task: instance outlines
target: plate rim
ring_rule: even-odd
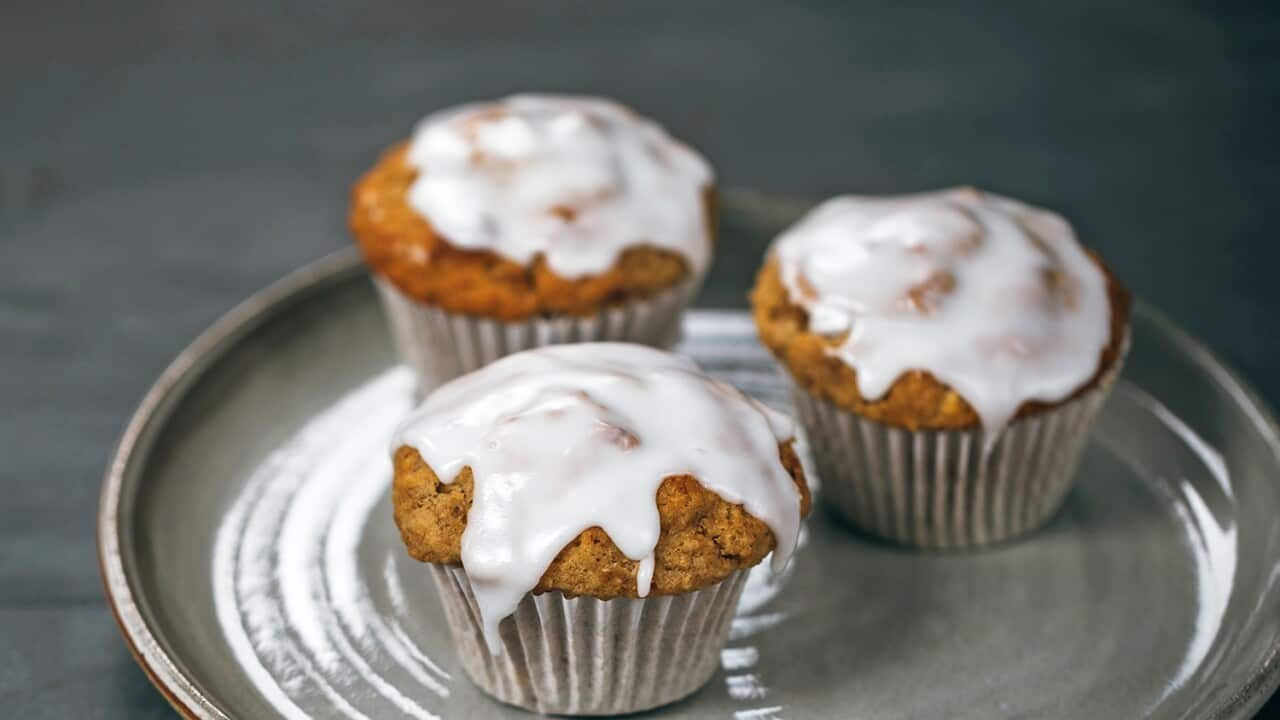
[[[132,584],[134,577],[125,569],[120,547],[119,516],[124,482],[129,469],[151,449],[142,443],[195,381],[233,347],[236,341],[303,298],[360,271],[363,262],[356,248],[344,248],[302,266],[244,299],[202,332],[171,361],[140,401],[111,453],[99,498],[96,539],[99,570],[108,606],[130,652],[153,685],[181,716],[195,720],[227,720],[228,716],[180,668],[160,642],[138,607]],[[1219,356],[1152,305],[1139,300],[1134,303],[1134,313],[1144,315],[1236,400],[1261,434],[1280,466],[1280,426],[1271,407],[1249,382]],[[1220,720],[1250,717],[1280,686],[1280,636],[1275,637],[1266,656],[1245,682],[1207,717]],[[739,194],[749,198],[766,195],[751,191]]]
[[[232,347],[235,341],[293,303],[357,271],[362,260],[355,248],[346,248],[306,264],[256,292],[226,312],[178,353],[144,395],[111,452],[99,497],[96,540],[99,570],[108,606],[130,652],[154,686],[181,716],[195,720],[229,720],[227,715],[179,668],[159,641],[137,605],[131,582],[133,576],[125,569],[120,548],[119,513],[126,473],[140,451],[149,450],[140,444],[149,428],[166,419],[165,406],[181,398],[187,388]]]

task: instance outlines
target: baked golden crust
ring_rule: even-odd
[[[650,595],[670,595],[690,592],[720,582],[733,572],[759,563],[773,548],[776,540],[766,524],[747,513],[741,505],[728,503],[689,475],[665,477],[656,494],[661,530],[657,545]],[[457,565],[461,563],[460,545],[473,495],[472,469],[465,467],[452,483],[443,483],[413,447],[401,446],[394,455],[393,514],[410,557],[425,562]],[[569,596],[584,595],[600,598],[635,597],[637,562],[626,557],[600,527],[593,527],[581,533],[558,554],[532,592],[560,591]],[[790,443],[780,445],[780,457],[801,495],[801,514],[807,515],[811,501],[800,462]]]
[[[598,275],[572,279],[558,275],[548,268],[540,256],[528,267],[488,251],[471,251],[452,246],[407,202],[408,191],[419,171],[407,162],[407,141],[393,147],[353,186],[347,224],[370,267],[410,297],[452,312],[516,321],[543,314],[591,315],[603,307],[653,295],[682,281],[692,271],[683,255],[648,245],[627,249],[611,269]],[[714,238],[715,192],[709,188],[706,193],[706,218]]]
[[[860,416],[890,425],[910,429],[963,429],[980,426],[980,420],[975,410],[961,395],[926,371],[910,371],[898,378],[882,398],[868,402],[859,392],[856,371],[828,352],[845,341],[845,335],[826,336],[808,331],[808,314],[803,307],[792,302],[775,259],[770,257],[760,271],[750,296],[755,324],[761,340],[788,370],[798,384],[813,395]],[[1097,373],[1071,396],[1055,404],[1029,400],[1019,408],[1014,418],[1027,417],[1068,401],[1095,386],[1120,358],[1129,320],[1130,295],[1100,260],[1091,253],[1092,258],[1105,274],[1111,311],[1110,341],[1103,350]]]

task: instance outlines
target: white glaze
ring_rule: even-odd
[[[979,414],[990,445],[1025,401],[1059,402],[1093,377],[1110,334],[1110,309],[1105,276],[1079,244],[1070,225],[1061,216],[1000,196],[962,188],[896,197],[841,196],[824,202],[776,239],[773,250],[790,297],[808,311],[812,331],[832,335],[848,332],[848,338],[832,352],[857,372],[859,391],[867,399],[881,398],[905,371],[926,370],[961,394]],[[932,284],[935,290],[911,293]]]
[[[626,248],[648,245],[677,252],[687,259],[693,272],[702,273],[709,261],[711,240],[704,195],[713,179],[709,164],[693,150],[670,137],[659,125],[612,101],[597,98],[544,95],[517,95],[497,102],[468,104],[431,115],[418,126],[408,152],[408,161],[420,171],[408,194],[409,203],[455,247],[491,251],[525,265],[541,253],[552,270],[568,278],[605,272]]]
[[[627,557],[640,562],[636,593],[648,593],[660,527],[655,495],[664,477],[688,473],[727,501],[740,504],[769,527],[777,540],[772,565],[780,571],[794,550],[799,529],[800,495],[780,459],[778,444],[793,438],[791,420],[702,372],[693,361],[646,347],[617,343],[550,346],[509,356],[435,390],[397,432],[392,447],[413,446],[444,482],[452,482],[464,467],[471,467],[476,488],[461,542],[461,560],[473,586],[490,648],[497,653],[497,625],[538,582],[558,553],[588,527],[601,527]]]

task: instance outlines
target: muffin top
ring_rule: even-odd
[[[1070,225],[1056,214],[997,195],[961,188],[895,197],[839,196],[820,205],[777,238],[752,298],[762,338],[808,389],[864,416],[911,428],[955,428],[981,424],[993,438],[1013,418],[1065,400],[1091,385],[1120,355],[1127,315],[1127,294],[1095,257],[1079,244]]]
[[[605,304],[650,294],[706,270],[712,249],[711,168],[701,156],[666,133],[659,125],[612,101],[590,97],[519,95],[493,102],[469,104],[432,114],[420,123],[408,144],[394,148],[354,187],[349,224],[372,267],[409,295],[452,311],[516,320],[542,311],[586,314]]]
[[[793,552],[810,497],[792,447],[792,424],[787,418],[702,372],[692,361],[646,347],[612,342],[544,347],[510,356],[435,390],[396,433],[394,500],[396,521],[411,555],[426,562],[461,564],[469,575],[488,638],[527,592],[553,591],[604,598],[686,593],[718,582],[737,570],[756,564],[772,549],[774,568],[781,568]]]

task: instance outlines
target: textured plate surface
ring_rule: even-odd
[[[753,575],[716,677],[694,697],[657,713],[674,717],[735,718],[1248,717],[1276,686],[1280,619],[1280,446],[1270,414],[1218,362],[1164,319],[1139,306],[1129,364],[1096,429],[1075,489],[1052,524],[1023,542],[965,554],[920,555],[861,538],[820,510],[808,522],[804,546],[783,578]],[[492,703],[467,682],[455,660],[426,569],[405,558],[389,516],[387,435],[409,403],[409,373],[397,368],[372,288],[352,256],[312,265],[247,303],[204,335],[165,373],[127,430],[104,485],[99,545],[108,594],[134,653],[175,706],[195,717],[351,717],[488,718],[522,714]],[[774,405],[788,407],[786,382],[754,339],[748,317],[738,312],[698,312],[689,317],[683,349],[716,373]],[[727,224],[755,222],[744,213]]]

